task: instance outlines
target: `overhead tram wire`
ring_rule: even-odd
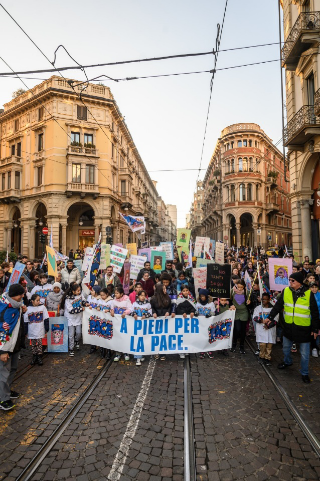
[[[220,30],[220,24],[218,24],[217,29],[216,44],[216,48],[214,51],[214,66],[212,70],[212,77],[210,83],[210,92],[207,112],[204,135],[202,145],[200,161],[199,169],[196,184],[195,191],[197,187],[197,183],[199,179],[202,162],[205,142],[206,138],[207,128],[210,110],[212,95],[213,86],[213,82],[215,77],[216,69],[217,62],[219,54],[219,50],[222,36],[224,25],[226,13],[228,2],[228,0],[226,0],[223,17],[222,25]]]

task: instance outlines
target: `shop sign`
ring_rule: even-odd
[[[80,236],[83,236],[94,237],[95,233],[95,230],[81,230],[80,232]]]

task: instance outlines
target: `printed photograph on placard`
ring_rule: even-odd
[[[151,254],[151,269],[152,269],[156,272],[161,273],[161,271],[165,269],[165,266],[166,256],[165,252],[157,251],[152,251]]]
[[[191,230],[183,228],[179,228],[178,230],[177,228],[177,238],[176,245],[177,247],[181,247],[183,252],[188,255],[189,253],[189,247],[191,232]]]
[[[289,278],[292,272],[292,258],[268,258],[269,270],[269,276],[270,288],[271,290],[282,291],[284,288],[289,286]]]

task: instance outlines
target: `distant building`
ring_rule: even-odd
[[[203,206],[204,206],[203,202],[204,198],[203,183],[202,181],[198,181],[196,191],[194,194],[194,198],[191,206],[190,215],[190,223],[191,235],[194,241],[197,236],[202,236],[203,226],[202,224],[203,220]]]
[[[168,204],[166,205],[168,213],[174,225],[177,226],[177,207],[176,205]]]
[[[251,123],[231,125],[223,130],[215,148],[202,184],[204,198],[203,207],[202,234],[216,240],[222,240],[231,246],[258,246],[291,245],[291,214],[289,194],[290,190],[290,182],[285,182],[284,173],[284,163],[282,155],[258,124]]]

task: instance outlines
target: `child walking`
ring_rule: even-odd
[[[270,328],[267,328],[265,321],[268,321],[268,315],[271,311],[273,307],[270,302],[270,296],[267,292],[262,295],[262,307],[260,305],[255,308],[253,315],[253,320],[256,324],[255,323],[256,333],[256,342],[260,344],[260,352],[259,356],[262,363],[268,366],[272,365],[271,364],[272,345],[276,343],[276,325]],[[277,314],[275,320],[277,323],[279,317]]]
[[[138,296],[138,300],[136,300],[133,304],[133,310],[132,315],[136,320],[139,316],[142,319],[152,317],[152,310],[150,302],[149,303],[147,299],[147,295],[146,291],[143,290],[139,292]],[[144,357],[141,355],[133,355],[136,360],[136,366],[140,366],[142,361],[144,361]]]
[[[31,365],[35,365],[36,363],[40,366],[44,365],[43,364],[42,357],[42,339],[45,335],[49,328],[49,317],[48,312],[45,306],[40,304],[40,296],[37,294],[33,294],[31,297],[31,305],[29,305],[25,314],[24,315],[24,322],[26,323],[28,332],[28,337],[31,341],[32,352],[33,354]]]
[[[65,293],[63,297],[61,302],[61,306],[64,310],[64,314],[68,321],[69,343],[69,356],[72,357],[74,356],[74,345],[78,351],[80,348],[80,341],[82,330],[82,320],[84,307],[86,303],[83,299],[81,292],[81,287],[76,283],[72,283],[69,288]]]
[[[111,316],[114,317],[114,314],[120,314],[123,318],[128,315],[132,312],[132,305],[130,301],[128,296],[125,295],[123,287],[118,286],[115,290],[115,296],[111,303]],[[121,353],[117,352],[115,358],[114,356],[114,361],[117,362],[121,359]],[[125,361],[129,361],[130,357],[128,353],[125,353],[124,356]]]
[[[59,282],[55,282],[52,286],[53,290],[49,292],[45,301],[46,308],[50,311],[55,311],[57,312],[57,316],[63,315],[63,309],[61,312],[60,308],[60,304],[63,296],[62,286]]]
[[[35,286],[31,291],[31,297],[34,293],[35,294],[39,295],[40,299],[40,304],[44,305],[49,292],[53,290],[53,285],[48,283],[48,275],[44,273],[40,275],[40,285]]]
[[[196,309],[198,313],[199,316],[204,316],[207,318],[212,317],[210,316],[215,316],[216,309],[214,303],[209,301],[209,291],[206,289],[199,289],[199,294],[198,301],[196,305]],[[199,358],[204,360],[206,352],[200,352]],[[213,358],[213,354],[211,351],[207,352],[208,357],[212,359]]]
[[[176,309],[176,315],[181,315],[185,318],[189,316],[192,318],[197,313],[196,306],[196,302],[192,295],[190,293],[189,289],[187,285],[183,285],[180,293],[177,298]],[[181,359],[185,359],[185,353],[184,355],[183,353],[179,355]]]

